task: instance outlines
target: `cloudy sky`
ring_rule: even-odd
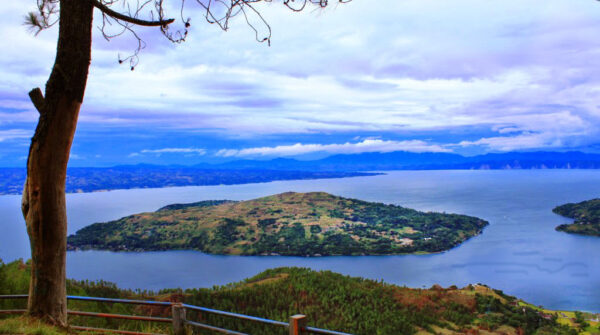
[[[186,43],[172,45],[154,28],[138,28],[148,46],[140,53],[139,65],[133,71],[116,61],[136,48],[133,40],[126,36],[106,42],[96,29],[90,75],[72,152],[71,166],[98,166],[141,163],[185,164],[246,158],[298,157],[312,158],[341,153],[405,151],[420,152],[452,152],[469,155],[490,152],[547,150],[600,152],[600,3],[593,0],[354,0],[349,4],[333,4],[323,11],[312,8],[295,14],[276,1],[259,7],[272,30],[271,46],[256,42],[255,36],[241,16],[233,20],[228,33],[206,23],[198,9],[190,5],[185,15],[191,17],[191,29]],[[35,0],[9,1],[0,6],[2,46],[0,65],[0,166],[23,166],[37,116],[26,94],[31,88],[44,86],[53,63],[57,33],[54,28],[33,36],[22,23],[24,15],[34,7]],[[264,36],[265,27],[258,27],[260,37]],[[179,18],[179,10],[173,10],[171,15]],[[101,16],[97,12],[95,24],[99,25]]]

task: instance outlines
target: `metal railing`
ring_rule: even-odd
[[[67,296],[67,300],[89,301],[96,302],[171,307],[171,317],[161,317],[115,314],[68,310],[68,315],[105,318],[110,319],[131,320],[147,322],[171,323],[174,335],[181,335],[185,334],[186,326],[190,327],[203,329],[224,334],[241,335],[248,335],[250,334],[244,333],[186,319],[186,310],[217,315],[269,325],[288,329],[290,335],[320,334],[327,335],[352,335],[347,333],[307,326],[307,319],[305,315],[294,315],[290,317],[288,323],[264,318],[229,312],[181,303],[146,300],[134,300],[76,296]],[[72,329],[85,331],[108,332],[130,335],[158,335],[154,334],[131,331],[111,329],[95,328],[83,326],[75,326],[71,325]],[[0,295],[0,300],[9,299],[27,299],[29,295]],[[27,311],[24,309],[12,309],[10,310],[0,310],[0,315],[5,314],[22,314]]]

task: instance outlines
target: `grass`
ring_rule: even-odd
[[[68,334],[67,332],[54,327],[43,324],[41,321],[25,317],[14,317],[0,320],[0,334],[16,334],[39,335],[63,335]]]
[[[39,320],[23,316],[19,316],[17,317],[9,317],[4,319],[0,319],[0,335],[8,334],[29,335],[101,335],[99,334],[106,335],[106,332],[102,332],[78,331],[62,329],[57,327],[47,325]],[[153,333],[165,333],[165,329],[158,326],[149,325],[141,330],[142,332]]]

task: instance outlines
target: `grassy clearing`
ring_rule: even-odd
[[[574,311],[555,310],[546,309],[524,302],[520,301],[518,306],[528,307],[537,310],[546,314],[557,315],[557,321],[559,324],[566,325],[573,328],[578,328],[578,324],[575,322],[576,314]],[[600,334],[600,322],[590,320],[595,316],[590,313],[583,312],[582,314],[586,320],[589,325],[578,334],[583,335],[596,335]]]

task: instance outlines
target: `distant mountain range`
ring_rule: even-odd
[[[209,169],[213,168],[226,169],[252,169],[261,168],[279,170],[318,171],[370,171],[393,170],[426,170],[449,169],[594,169],[600,168],[600,154],[593,154],[578,152],[514,152],[494,154],[489,154],[467,157],[456,154],[444,153],[414,153],[397,151],[399,152],[379,153],[344,154],[332,156],[318,160],[306,161],[282,158],[270,160],[238,160],[215,165],[207,164],[196,165],[195,167]]]
[[[342,154],[312,161],[283,158],[268,160],[239,160],[218,164],[205,163],[192,166],[171,165],[167,166],[142,164],[117,166],[108,168],[90,167],[68,168],[67,192],[89,192],[103,190],[176,186],[238,184],[284,180],[335,178],[372,175],[363,171],[407,170],[480,169],[600,169],[600,154],[594,154],[578,152],[514,152],[467,157],[456,154],[444,153],[414,153],[397,151],[386,153]],[[21,193],[26,173],[24,168],[0,168],[0,194],[16,194]]]

